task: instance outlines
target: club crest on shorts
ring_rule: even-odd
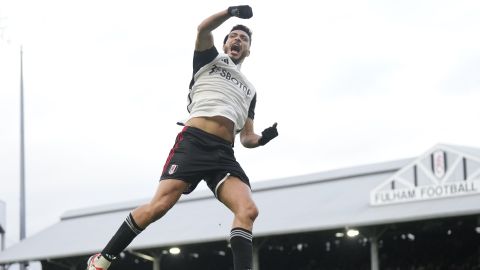
[[[170,165],[168,172],[170,175],[175,173],[177,171],[178,165],[174,164]]]

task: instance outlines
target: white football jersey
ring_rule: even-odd
[[[188,110],[190,114],[190,118],[204,116],[208,117],[217,116],[222,116],[228,118],[234,123],[236,132],[239,132],[244,126],[247,117],[254,118],[254,112],[256,100],[256,92],[254,87],[240,71],[240,65],[236,65],[226,54],[219,54],[213,46],[208,52],[195,52],[194,61],[194,73],[190,86]],[[212,58],[215,58],[207,63],[204,63]],[[205,54],[210,55],[205,58]]]

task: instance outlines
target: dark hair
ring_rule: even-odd
[[[246,32],[249,37],[249,42],[251,45],[252,38],[252,34],[251,30],[247,27],[239,24],[239,25],[234,26],[230,31],[229,34],[226,35],[224,39],[223,44],[225,44],[227,40],[230,33],[235,30],[240,30]]]

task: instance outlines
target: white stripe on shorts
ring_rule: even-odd
[[[218,189],[225,180],[226,182],[226,180],[230,175],[230,173],[227,173],[223,179],[219,181],[220,182],[216,185],[215,190],[215,197],[219,198],[218,197],[217,191]]]

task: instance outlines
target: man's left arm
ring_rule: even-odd
[[[254,132],[254,128],[253,119],[247,118],[243,129],[240,134],[240,140],[243,146],[247,148],[253,148],[267,144],[269,141],[278,136],[277,123],[274,123],[273,126],[266,128],[262,133],[262,135],[259,135]]]

